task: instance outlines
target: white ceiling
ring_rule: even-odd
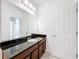
[[[28,0],[31,2],[36,6],[40,5],[48,1],[52,1],[50,0]]]
[[[31,2],[36,6],[40,5],[46,2],[49,2],[52,1],[50,2],[59,1],[57,2],[62,1],[68,1],[72,3],[72,1],[75,3],[79,2],[77,1],[79,0],[28,0]]]

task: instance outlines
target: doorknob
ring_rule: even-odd
[[[56,39],[57,39],[56,35],[53,35],[53,38]]]
[[[53,37],[56,37],[54,34]]]

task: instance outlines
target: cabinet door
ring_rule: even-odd
[[[43,44],[43,54],[45,52],[46,48],[46,40]]]
[[[39,47],[39,58],[42,56],[43,52],[43,45],[42,43]]]
[[[31,59],[38,59],[38,48],[34,50],[31,54]]]
[[[30,56],[28,56],[24,59],[30,59]]]

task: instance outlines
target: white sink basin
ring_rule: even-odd
[[[29,39],[28,42],[36,42],[38,40],[36,39]]]

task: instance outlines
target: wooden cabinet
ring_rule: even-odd
[[[42,56],[46,49],[46,40],[45,39],[39,42],[39,59],[40,59],[41,55]]]
[[[30,59],[30,56],[28,56],[23,59]]]
[[[25,56],[26,58],[29,54],[28,55],[28,50],[27,50],[25,51],[24,51],[20,54],[19,54],[16,56],[11,59],[25,59]]]
[[[46,39],[43,44],[43,54],[45,52],[46,48]]]
[[[42,43],[39,47],[39,59],[42,55],[43,53],[43,47]]]
[[[36,49],[32,52],[31,57],[31,59],[38,59],[38,49]]]
[[[40,58],[43,54],[45,52],[46,46],[46,39],[41,40],[40,42],[38,42],[29,48],[22,52],[16,56],[11,59],[40,59]]]

